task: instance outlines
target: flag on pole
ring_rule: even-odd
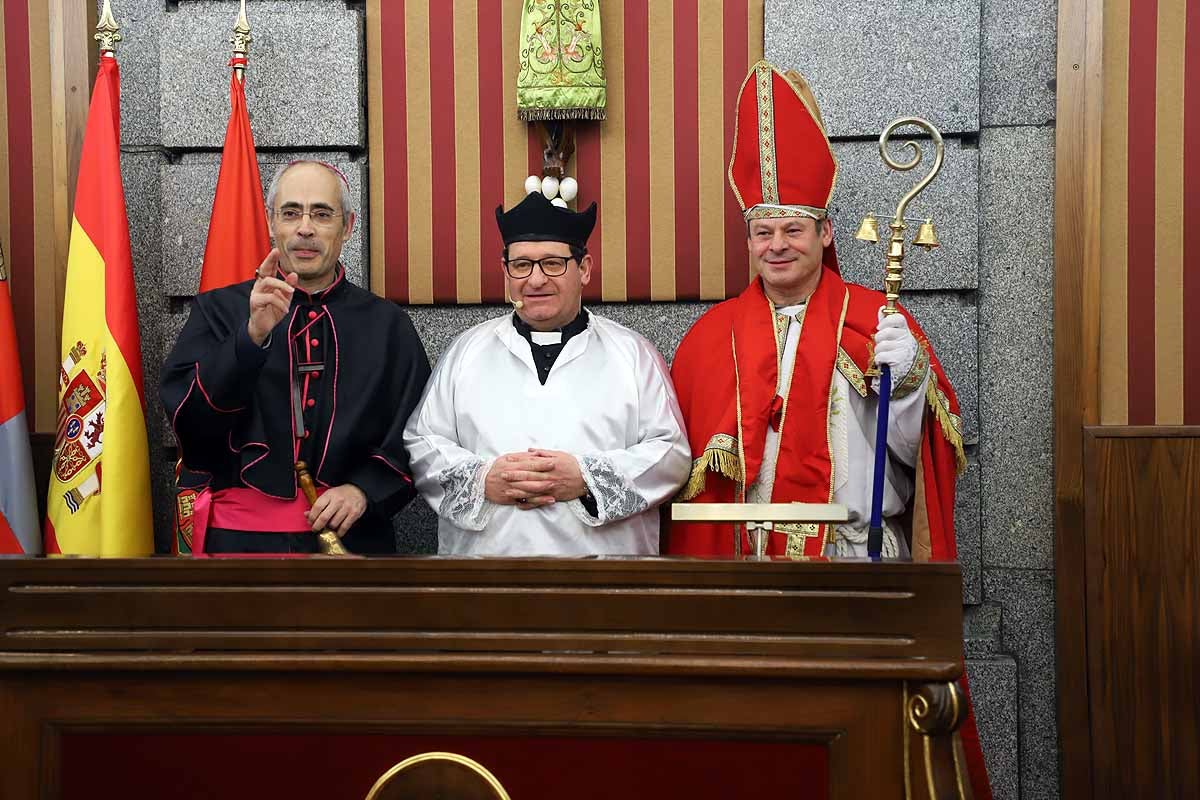
[[[9,287],[2,253],[0,253],[0,554],[36,554],[41,552],[41,540],[38,532],[36,499],[30,445],[25,414],[23,387]]]
[[[137,307],[127,218],[121,178],[119,146],[119,69],[112,52],[102,51],[82,146],[70,240],[63,317],[57,434],[49,486],[45,544],[48,553],[118,556],[146,555],[154,550],[148,451]]]
[[[198,291],[203,292],[246,280],[265,258],[271,247],[265,217],[263,191],[243,85],[235,68],[230,79],[230,112]],[[176,503],[176,548],[181,555],[191,552],[194,505],[206,482],[206,477],[189,471],[179,462],[176,471],[177,490]],[[229,62],[231,67],[244,67],[247,59],[236,57]]]
[[[227,128],[202,269],[199,290],[203,292],[247,280],[265,258],[271,248],[265,215],[263,191],[242,81],[234,71],[230,81],[231,112]],[[245,58],[235,58],[229,64],[234,67],[245,66]]]

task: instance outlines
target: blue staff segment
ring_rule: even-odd
[[[882,548],[882,512],[887,445],[888,423],[891,383],[890,366],[885,364],[880,367],[881,374],[879,380],[879,400],[877,414],[877,426],[875,442],[875,459],[871,511],[867,544],[868,557],[874,560],[880,559]]]

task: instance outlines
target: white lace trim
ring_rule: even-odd
[[[583,522],[593,527],[627,518],[644,511],[649,507],[648,501],[636,491],[635,487],[610,459],[602,456],[578,456],[583,478],[597,505],[598,517],[592,517],[578,500],[571,501],[570,507]]]
[[[438,510],[438,514],[462,529],[479,531],[485,528],[497,506],[485,499],[484,483],[492,462],[479,458],[470,458],[460,462],[442,472],[439,481],[444,495]]]

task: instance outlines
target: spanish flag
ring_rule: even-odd
[[[102,52],[86,127],[79,168],[69,250],[63,318],[57,437],[49,486],[45,544],[46,553],[110,556],[146,555],[153,551],[153,538],[148,449],[137,309],[127,217],[121,178],[119,151],[119,69],[111,52]]]
[[[231,111],[225,138],[219,175],[215,193],[199,287],[200,293],[246,280],[265,258],[271,247],[266,221],[263,191],[243,85],[235,70],[230,79]],[[182,555],[191,553],[194,505],[201,492],[206,491],[207,476],[189,472],[180,461],[176,466],[176,552]],[[231,60],[230,67],[244,67],[247,59],[238,57]]]

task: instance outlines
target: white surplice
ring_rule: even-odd
[[[419,406],[408,421],[404,437],[418,491],[439,515],[439,554],[508,555],[658,554],[659,542],[659,504],[672,497],[688,476],[691,458],[682,418],[665,361],[644,337],[610,320],[590,313],[588,329],[568,339],[543,385],[539,381],[529,342],[515,329],[510,315],[487,321],[460,335],[438,362]],[[492,503],[484,497],[484,479],[497,457],[531,448],[558,450],[574,454],[599,513],[594,518],[579,499],[531,509]]]

